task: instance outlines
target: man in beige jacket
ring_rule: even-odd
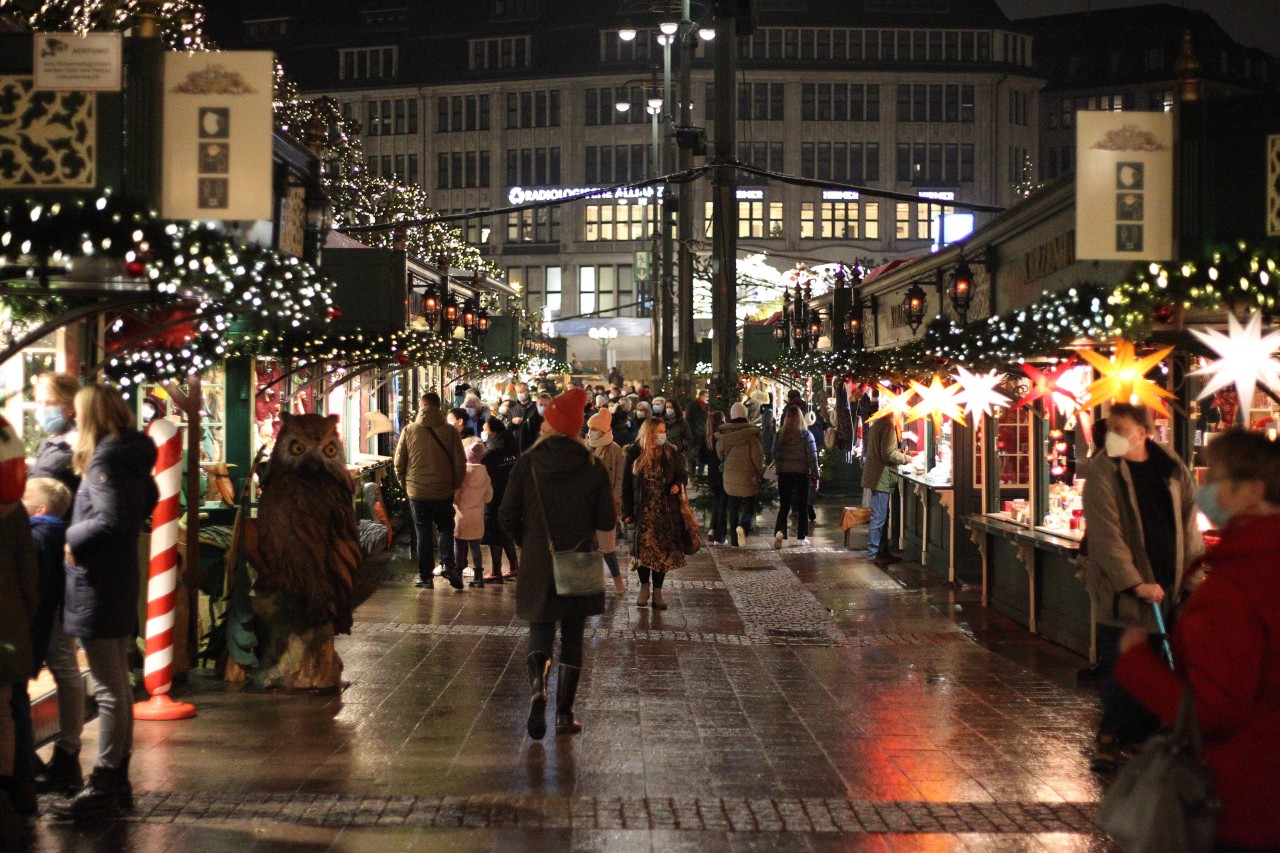
[[[422,396],[418,418],[403,430],[394,457],[395,471],[407,494],[415,529],[419,576],[416,587],[433,588],[434,556],[433,539],[438,532],[438,543],[444,568],[443,575],[455,589],[463,589],[461,572],[456,566],[454,550],[454,493],[461,487],[466,471],[465,455],[458,432],[446,423],[438,393],[428,392]]]
[[[1122,748],[1142,742],[1157,730],[1159,722],[1114,680],[1110,672],[1119,651],[1119,639],[1127,627],[1140,627],[1156,632],[1153,603],[1168,610],[1191,585],[1185,570],[1204,547],[1196,522],[1195,480],[1181,459],[1152,440],[1152,415],[1146,407],[1114,403],[1107,418],[1106,451],[1091,460],[1083,494],[1083,509],[1087,526],[1085,580],[1095,609],[1099,671],[1104,675],[1102,711],[1092,769],[1103,773],[1115,768]]]

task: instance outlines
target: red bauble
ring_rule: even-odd
[[[327,319],[334,320],[341,318],[342,312],[340,308],[336,306],[330,306],[326,313]]]
[[[395,355],[395,359],[398,363],[403,364],[407,363],[409,359],[407,354],[403,352],[397,352]]]
[[[147,272],[147,266],[141,259],[135,259],[130,261],[126,261],[124,265],[124,271],[126,276],[133,278],[140,278],[145,276]]]
[[[1162,324],[1168,324],[1173,318],[1174,310],[1172,305],[1168,303],[1162,303],[1154,309],[1152,317],[1155,321]]]

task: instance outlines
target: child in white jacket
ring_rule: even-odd
[[[484,584],[481,551],[481,543],[485,527],[484,511],[486,504],[493,499],[492,484],[486,468],[481,462],[486,446],[478,439],[469,439],[463,442],[465,446],[466,470],[462,486],[454,494],[455,520],[455,555],[458,572],[468,567],[467,553],[469,548],[474,563],[473,580],[469,582],[469,586],[482,588]]]

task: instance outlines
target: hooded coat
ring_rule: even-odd
[[[557,622],[569,617],[603,614],[605,606],[604,592],[594,596],[562,597],[555,593],[551,552],[555,550],[596,551],[596,531],[615,529],[617,520],[612,489],[603,465],[582,443],[563,435],[549,435],[523,454],[508,483],[499,514],[500,524],[522,546],[520,579],[517,588],[517,614],[528,622]]]
[[[63,611],[63,630],[67,636],[83,638],[120,638],[132,635],[136,629],[140,580],[139,561],[139,535],[159,496],[151,473],[157,457],[156,446],[149,437],[131,428],[115,436],[105,436],[98,444],[74,498],[73,521],[66,530],[66,541],[74,556],[75,565],[67,564]]]
[[[764,467],[764,455],[760,428],[747,422],[734,420],[721,425],[716,432],[716,454],[723,462],[723,483],[725,494],[734,497],[750,497],[758,494]]]
[[[487,470],[482,462],[467,464],[462,486],[454,494],[455,518],[454,538],[464,540],[481,540],[485,533],[485,506],[493,497],[494,491]]]
[[[455,491],[461,487],[466,470],[466,460],[458,431],[447,424],[443,413],[438,409],[424,408],[416,419],[403,430],[395,452],[394,465],[397,476],[411,500],[451,501]]]
[[[1217,825],[1217,843],[1247,849],[1280,850],[1280,821],[1276,821],[1280,794],[1280,555],[1280,514],[1234,518],[1222,533],[1221,541],[1202,558],[1211,571],[1183,608],[1171,637],[1176,673],[1145,644],[1130,649],[1120,656],[1114,672],[1121,684],[1169,725],[1176,719],[1183,690],[1189,685],[1194,691],[1205,760],[1211,767],[1222,806]]]

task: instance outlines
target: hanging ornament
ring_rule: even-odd
[[[957,384],[961,390],[956,396],[956,402],[963,405],[965,413],[971,417],[991,416],[995,410],[1009,406],[1011,401],[1008,396],[995,388],[1004,380],[1004,374],[994,371],[983,374],[973,373],[963,366],[957,365]]]
[[[1173,347],[1166,348],[1141,358],[1137,357],[1133,343],[1121,339],[1116,342],[1115,353],[1110,359],[1090,350],[1081,350],[1081,356],[1092,365],[1099,374],[1099,378],[1087,387],[1083,407],[1091,409],[1108,402],[1125,402],[1144,405],[1166,416],[1170,413],[1163,399],[1173,399],[1174,395],[1147,378],[1146,374],[1173,351]]]
[[[1051,422],[1055,421],[1055,412],[1062,412],[1068,414],[1075,411],[1079,406],[1078,398],[1071,388],[1070,372],[1075,365],[1075,357],[1073,356],[1066,361],[1056,366],[1043,371],[1030,364],[1022,364],[1022,371],[1031,381],[1031,389],[1015,404],[1018,408],[1030,405],[1038,400],[1045,399],[1046,405],[1052,404],[1049,409]]]
[[[879,409],[867,419],[867,424],[894,413],[905,416],[911,411],[912,407],[911,401],[916,392],[912,390],[905,390],[900,393],[881,385],[879,392]]]
[[[1190,374],[1210,378],[1198,397],[1205,398],[1230,385],[1234,385],[1243,409],[1251,408],[1255,389],[1259,385],[1273,391],[1280,391],[1280,363],[1273,358],[1280,349],[1280,330],[1262,335],[1262,317],[1260,312],[1255,312],[1244,326],[1232,315],[1228,315],[1229,330],[1227,334],[1214,330],[1192,332],[1204,345],[1218,354],[1217,360]]]
[[[940,432],[943,417],[947,417],[965,426],[963,410],[956,400],[956,395],[963,389],[959,384],[943,385],[941,378],[935,374],[928,386],[912,379],[909,386],[921,399],[911,408],[907,421],[910,422],[927,416],[933,420],[936,431]]]

